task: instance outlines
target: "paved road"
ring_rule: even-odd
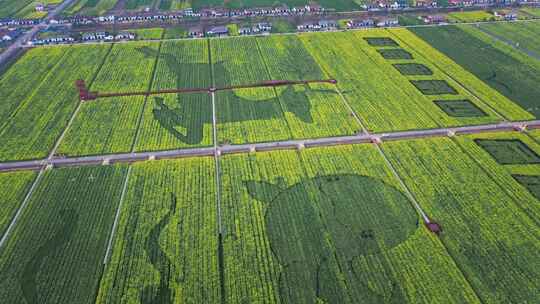
[[[5,51],[0,54],[0,66],[4,64],[10,58],[12,57],[19,48],[26,46],[25,43],[33,38],[36,33],[41,29],[44,29],[48,27],[47,21],[53,18],[57,15],[75,0],[65,0],[52,11],[49,12],[47,17],[43,19],[41,23],[35,25],[29,30],[10,45]]]
[[[38,160],[0,163],[0,171],[29,170],[40,170],[46,167],[62,167],[91,165],[135,162],[156,159],[209,156],[240,153],[248,153],[258,151],[268,151],[284,149],[295,149],[328,146],[351,144],[373,143],[431,137],[442,137],[491,132],[513,131],[521,128],[529,130],[540,129],[540,119],[531,121],[509,122],[504,123],[448,128],[394,132],[322,138],[315,139],[295,140],[261,143],[223,146],[150,152],[126,153],[64,158],[50,158]]]

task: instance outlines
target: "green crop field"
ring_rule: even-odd
[[[537,22],[472,26],[466,25],[203,39],[147,41],[29,48],[0,75],[0,303],[144,303],[312,303],[416,303],[537,303],[540,253],[540,135],[536,121],[527,121],[528,128],[521,130],[521,120],[533,120],[538,113],[540,61],[535,58]],[[183,0],[126,0],[117,5],[139,9],[146,6],[164,10],[194,4]],[[74,81],[82,78],[91,92],[138,94],[81,101]],[[230,88],[282,80],[322,80],[336,79],[336,83]],[[177,35],[184,29],[143,29],[144,41]],[[151,94],[143,92],[175,89],[203,89],[194,93]],[[257,1],[233,1],[226,5],[254,5]],[[98,5],[97,1],[87,0],[84,5]]]
[[[117,152],[130,152],[134,142],[141,116],[146,100],[144,96],[136,96],[134,97],[119,97],[90,101],[82,104],[81,109],[59,148],[58,153],[65,155],[87,155]],[[101,65],[99,72],[90,86],[90,90],[107,92],[144,91],[149,88],[156,61],[159,48],[159,43],[137,42],[138,43],[114,45],[106,59]]]
[[[161,39],[165,30],[161,28],[144,28],[140,29],[136,29],[132,30],[129,31],[133,33],[136,35],[136,39],[139,40],[154,40]]]
[[[7,303],[93,303],[95,296],[95,289],[100,280],[102,263],[113,221],[115,211],[120,199],[121,186],[127,169],[124,167],[88,168],[61,169],[47,172],[41,181],[8,241],[2,249],[0,256],[0,297]]]
[[[405,142],[387,143],[382,146],[396,169],[420,204],[430,216],[441,224],[445,232],[441,240],[482,301],[495,303],[516,302],[534,302],[537,297],[535,281],[530,279],[540,276],[538,268],[534,266],[539,258],[538,254],[540,245],[537,239],[539,232],[538,219],[523,210],[520,205],[527,203],[517,198],[522,189],[518,187],[501,188],[502,183],[481,166],[475,155],[448,139],[425,139]]]
[[[173,94],[154,96],[149,97],[146,103],[140,127],[140,133],[135,147],[137,151],[162,150],[198,146],[209,146],[213,145],[212,136],[212,108],[210,95],[203,93],[198,94]],[[211,86],[211,68],[209,63],[208,44],[206,40],[191,41],[163,42],[157,64],[152,88],[156,90],[175,88],[205,88]]]
[[[448,20],[452,22],[473,22],[486,21],[490,21],[495,19],[494,15],[484,11],[466,11],[464,12],[453,12],[448,14]]]
[[[220,287],[218,268],[218,239],[216,198],[213,159],[207,158],[176,161],[162,161],[158,163],[134,165],[129,176],[129,181],[111,257],[100,285],[96,303],[219,303]]]
[[[299,155],[294,152],[259,153],[255,156],[230,156],[222,159],[222,214],[225,233],[223,240],[226,303],[267,302],[302,303],[356,303],[362,299],[362,303],[407,303],[412,296],[415,302],[433,303],[444,300],[449,303],[478,302],[476,296],[439,241],[418,226],[419,217],[387,167],[382,166],[383,160],[375,149],[366,146],[308,150]],[[417,266],[405,272],[410,263]],[[429,260],[423,253],[430,252]]]
[[[36,85],[31,94],[27,96],[23,93],[11,93],[17,95],[13,105],[10,116],[3,121],[0,130],[0,159],[7,160],[36,159],[46,157],[65,128],[78,103],[78,97],[74,83],[76,79],[84,79],[89,81],[99,68],[98,64],[107,53],[109,47],[97,46],[73,46],[59,49],[63,51],[61,58],[52,57],[57,63],[41,78],[30,76]],[[18,81],[16,76],[12,78],[4,78],[8,83]],[[16,100],[18,105],[14,106]]]
[[[540,62],[503,43],[496,40],[479,30],[468,26],[447,26],[443,27],[415,28],[410,30],[457,63],[503,95],[517,103],[537,118],[540,114],[540,109],[537,103],[537,98],[540,94],[540,86],[536,85],[540,82]],[[510,117],[518,117],[517,114]],[[524,118],[528,116],[520,115]]]
[[[540,60],[540,38],[538,34],[540,31],[540,21],[529,21],[531,22],[508,23],[504,22],[494,23],[488,23],[480,25],[477,29],[513,45],[516,48]]]
[[[16,172],[14,173],[0,173],[0,195],[2,196],[2,200],[0,204],[0,235],[3,235],[10,223],[17,210],[23,201],[26,193],[29,189],[31,184],[37,175],[32,172]]]
[[[77,0],[62,12],[63,14],[72,15],[95,16],[102,15],[113,8],[119,0]]]

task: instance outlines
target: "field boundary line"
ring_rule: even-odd
[[[428,120],[432,122],[436,126],[441,128],[445,127],[444,123],[440,121],[433,116],[433,111],[429,111],[425,108],[426,103],[422,102],[421,97],[415,96],[413,92],[417,92],[419,96],[421,96],[432,103],[430,97],[419,92],[417,88],[412,89],[408,91],[405,89],[403,89],[404,85],[395,85],[396,90],[405,96],[409,98],[412,105],[417,106],[420,110],[416,115],[417,118],[425,117],[427,121]],[[410,78],[401,74],[393,67],[388,66],[388,73],[382,73],[381,72],[381,76],[385,78],[390,83],[395,83],[394,80],[403,79],[403,84],[412,86],[410,82]],[[360,46],[359,51],[375,66],[379,68],[381,64],[377,62],[373,55],[372,55],[365,50],[369,48],[361,48]],[[386,64],[391,65],[391,61],[386,59],[380,60]],[[355,35],[353,38],[357,41],[362,41],[362,38]],[[397,76],[391,76],[392,73]],[[380,70],[382,72],[384,71],[381,68]]]
[[[130,150],[132,152],[134,152],[136,148],[141,130],[140,131],[142,121],[144,117],[144,115],[149,97],[149,95],[145,96],[143,105],[142,110],[137,123],[136,133],[133,140],[132,146]],[[155,80],[157,67],[159,62],[159,57],[160,59],[162,44],[164,44],[160,41],[159,43],[158,50],[154,64],[154,65],[151,78],[149,82],[148,91],[150,91],[153,85]]]
[[[42,168],[34,180],[23,201],[19,207],[17,211],[13,217],[9,225],[6,229],[0,241],[0,252],[10,235],[10,234],[15,227],[18,220],[22,214],[28,204],[33,193],[37,187],[42,178],[46,168]]]
[[[367,128],[366,129],[367,122],[365,123],[363,122],[363,118],[358,114],[356,112],[352,107],[345,97],[342,93],[340,87],[340,82],[338,82],[334,87],[334,89],[338,94],[343,102],[349,110],[359,125],[365,135],[370,135]],[[323,67],[309,51],[304,44],[305,43],[301,43],[306,50],[309,55],[313,58],[317,65],[325,75],[326,77],[330,77],[330,73]]]
[[[451,75],[437,63],[435,61],[428,58],[421,52],[417,50],[406,41],[400,37],[390,31],[386,30],[392,37],[397,39],[411,49],[425,60],[434,66],[442,73],[459,85],[462,89],[470,94],[475,97],[478,101],[491,110],[501,119],[505,122],[511,121],[512,120],[503,115],[494,107],[486,102],[481,98],[474,92],[453,76]],[[433,50],[439,53],[445,57],[452,62],[452,64],[457,66],[473,76],[477,80],[481,83],[485,85],[490,89],[503,96],[512,102],[508,97],[494,89],[490,86],[483,80],[478,77],[460,65],[451,58],[428,43],[426,42]],[[415,33],[411,32],[414,35],[420,39],[425,42],[422,38],[418,37]]]
[[[283,101],[281,97],[278,93],[276,87],[271,87],[275,97],[276,97],[280,106],[281,111],[283,115],[283,119],[289,131],[290,137],[288,138],[292,139],[295,137],[290,124],[288,120],[287,119],[284,102]],[[260,46],[258,37],[253,38],[253,39],[257,48],[257,51],[263,63],[268,79],[272,79],[272,78],[268,65],[268,63],[262,53]]]
[[[82,101],[78,100],[77,106],[74,111],[71,115],[70,119],[60,135],[57,139],[53,147],[49,153],[48,158],[49,160],[54,158],[55,153],[60,146],[65,136],[68,132],[76,117],[82,107]],[[113,43],[109,48],[104,56],[102,61],[99,66],[96,70],[90,82],[90,86],[92,85],[100,72],[102,68],[114,45]]]
[[[108,244],[105,254],[103,262],[103,265],[107,265],[111,252],[113,246],[112,242],[113,243],[117,228],[118,223],[120,216],[121,210],[123,206],[123,203],[125,199],[125,195],[127,190],[130,175],[132,168],[132,166],[130,165],[126,174],[126,177],[123,186],[121,194],[120,199],[116,212],[114,221],[111,230],[109,237]]]
[[[224,235],[222,223],[221,196],[221,174],[219,158],[220,156],[220,151],[218,145],[217,125],[216,102],[216,92],[211,92],[212,108],[213,143],[214,141],[213,150],[213,154],[215,165],[216,200],[218,229],[218,246],[217,251],[218,257],[218,268],[220,283],[220,303],[223,304],[227,303],[226,296],[224,265],[224,258],[223,239]],[[210,68],[210,74],[212,87],[215,87],[215,83],[214,68],[212,58],[211,43],[209,38],[207,41],[208,57]]]

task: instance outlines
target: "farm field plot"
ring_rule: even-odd
[[[531,53],[535,55],[536,59],[540,60],[540,21],[531,21],[529,22],[521,22],[511,23],[507,22],[491,23],[482,24],[477,27],[476,28],[490,35],[498,38],[515,45],[518,50],[523,50],[527,54]]]
[[[211,157],[136,164],[131,168],[126,195],[123,203],[117,232],[115,238],[111,259],[107,265],[99,290],[96,303],[220,303],[220,285],[218,265],[218,235],[214,161]]]
[[[132,32],[136,35],[136,39],[139,40],[154,40],[162,38],[164,33],[165,29],[161,28],[143,28],[139,29],[134,29],[129,31]]]
[[[11,173],[0,173],[0,195],[2,196],[2,200],[0,203],[0,235],[3,236],[13,217],[23,201],[30,187],[36,176],[35,172],[13,172]]]
[[[28,51],[12,66],[6,72],[0,76],[0,100],[3,100],[0,104],[0,128],[3,128],[7,122],[9,117],[13,115],[18,107],[20,107],[28,97],[34,93],[37,87],[39,87],[44,79],[48,76],[57,64],[66,53],[67,48],[37,48]],[[27,89],[30,87],[35,89]]]
[[[146,99],[142,95],[132,97],[117,97],[84,102],[70,129],[67,133],[59,148],[58,153],[64,155],[87,155],[122,152],[130,152],[133,144]],[[90,90],[106,92],[145,91],[149,88],[155,66],[157,55],[159,51],[159,43],[137,42],[135,43],[114,45],[101,68],[99,73],[90,86]]]
[[[135,150],[140,151],[161,150],[202,146],[211,146],[213,142],[212,137],[212,107],[210,94],[205,93],[199,94],[171,94],[149,97],[145,106]],[[152,87],[155,90],[177,88],[205,88],[211,86],[211,69],[209,61],[208,46],[207,40],[195,40],[193,41],[175,41],[163,42],[160,51]]]
[[[540,108],[537,104],[537,98],[540,94],[540,87],[536,84],[540,83],[540,62],[501,42],[495,40],[491,37],[477,29],[467,26],[446,26],[444,27],[429,27],[409,29],[415,34],[443,53],[485,83],[532,114],[533,115],[523,115],[517,110],[512,108],[511,115],[504,115],[508,118],[517,119],[540,117]],[[500,111],[509,107],[506,102],[498,106],[493,106]],[[497,98],[497,103],[501,99]]]
[[[408,46],[407,37],[396,36],[394,32],[383,30],[370,30],[351,33],[314,34],[300,36],[307,48],[329,75],[338,79],[338,84],[348,102],[364,121],[368,128],[377,132],[450,126],[491,122],[500,120],[495,113],[467,88],[452,78],[428,61],[430,49],[424,49],[420,54],[415,47]],[[435,104],[433,100],[457,100],[466,98],[489,114],[485,116],[461,118],[449,116]],[[423,82],[435,80],[451,88],[451,93],[437,90],[431,95],[416,88],[412,82]],[[412,56],[411,60],[404,59],[392,60],[384,58],[379,52],[380,50],[403,50]],[[416,75],[404,75],[404,66],[412,64],[417,71],[419,65],[431,73],[420,73]],[[392,40],[393,45],[374,46],[373,38]],[[396,65],[400,65],[401,71]]]
[[[259,153],[255,155],[229,156],[222,158],[222,202],[225,293],[227,303],[259,302],[310,303],[322,302],[329,303],[431,303],[441,301],[452,303],[477,303],[478,299],[440,242],[419,224],[419,217],[375,149],[368,146],[357,146],[306,150],[300,154],[290,151]]]
[[[33,0],[19,0],[15,1],[11,0],[1,0],[0,3],[0,18],[4,18],[13,17],[15,14],[26,6],[33,2]]]
[[[73,46],[62,48],[65,54],[42,80],[33,93],[25,99],[4,123],[0,130],[0,160],[15,160],[34,159],[46,157],[65,128],[78,103],[78,93],[74,85],[75,79],[84,79],[88,81],[96,74],[100,66],[95,62],[101,62],[108,52],[109,46]],[[54,58],[55,50],[51,50]]]
[[[452,22],[472,22],[489,21],[493,19],[494,20],[495,19],[494,15],[484,11],[467,11],[463,12],[453,12],[448,14],[448,20]]]
[[[250,88],[231,91],[222,91],[215,94],[218,143],[236,143],[256,142],[291,139],[292,135],[284,114],[282,106],[275,90],[271,88]],[[271,79],[259,51],[256,38],[244,37],[232,39],[216,39],[210,40],[210,48],[214,83],[216,87],[251,84]]]
[[[475,134],[464,137],[457,137],[456,140],[459,144],[476,162],[482,166],[483,170],[511,196],[516,205],[520,208],[535,222],[540,226],[540,206],[536,197],[516,180],[515,176],[540,176],[540,146],[537,141],[526,135],[521,133],[512,132],[512,133]]]
[[[539,225],[518,206],[524,202],[516,201],[516,194],[511,192],[522,190],[514,185],[503,185],[496,181],[480,163],[471,158],[464,149],[450,139],[423,139],[401,142],[389,142],[382,145],[383,149],[388,155],[390,160],[412,193],[426,212],[444,228],[441,240],[468,280],[483,303],[534,302],[538,299],[536,279],[539,275],[539,269],[535,266],[539,258]]]
[[[0,297],[8,303],[93,303],[102,270],[102,263],[126,171],[126,167],[91,167],[50,170],[46,172],[2,250],[0,257]]]
[[[102,15],[114,7],[119,0],[77,0],[71,5],[62,12],[63,14],[70,15],[95,16]]]
[[[359,131],[361,127],[355,119],[336,89],[334,85],[326,84],[313,84],[302,86],[291,86],[279,88],[275,88],[284,112],[285,118],[290,127],[293,138],[310,138],[352,134]],[[330,78],[321,69],[304,47],[298,36],[275,36],[258,38],[257,42],[271,79],[307,80],[326,79]]]
[[[455,62],[448,56],[427,43],[407,29],[389,29],[388,31],[397,39],[419,53],[440,71],[443,72],[457,83],[457,87],[461,87],[468,91],[469,95],[474,95],[468,100],[484,111],[489,108],[492,114],[494,110],[498,113],[497,117],[501,116],[509,120],[519,120],[532,119],[533,117],[513,101],[485,83],[482,79],[471,73]],[[452,99],[460,100],[454,96]]]

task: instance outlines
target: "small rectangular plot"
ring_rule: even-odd
[[[433,71],[426,66],[422,64],[412,63],[405,63],[401,64],[393,64],[394,68],[396,68],[401,74],[406,76],[415,75],[433,75]]]
[[[521,164],[535,164],[540,163],[540,156],[519,139],[475,139],[474,141],[495,159],[500,165]]]
[[[392,39],[388,37],[365,37],[364,40],[371,46],[378,47],[395,46],[399,46],[399,44]]]
[[[532,175],[512,175],[513,178],[527,189],[536,199],[540,200],[540,176]]]
[[[381,55],[384,58],[388,60],[409,59],[414,59],[412,54],[402,49],[396,48],[394,49],[381,49],[377,50]]]
[[[443,94],[457,95],[458,93],[456,89],[451,86],[444,80],[412,80],[410,81],[423,95],[445,95]]]
[[[484,117],[488,115],[481,109],[469,100],[463,99],[465,100],[435,100],[434,103],[444,111],[448,115],[454,117]]]

